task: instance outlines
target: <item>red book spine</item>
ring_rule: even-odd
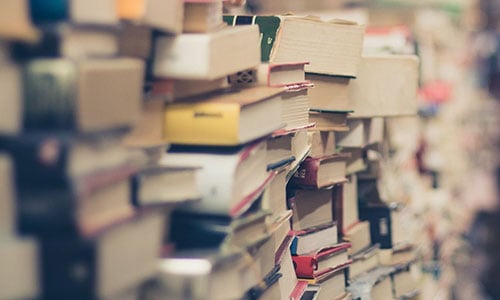
[[[303,186],[317,188],[318,186],[317,182],[318,172],[320,162],[318,159],[314,159],[308,156],[302,163],[291,179],[292,183],[299,186]]]

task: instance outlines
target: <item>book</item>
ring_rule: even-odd
[[[131,185],[132,191],[132,203],[137,206],[142,207],[161,205],[169,205],[173,207],[176,204],[192,201],[199,201],[201,198],[201,194],[197,187],[196,178],[197,169],[193,167],[172,167],[157,165],[153,165],[143,169],[133,176]]]
[[[323,21],[318,18],[310,17],[288,16],[236,16],[226,15],[223,20],[230,25],[251,24],[258,24],[262,35],[261,44],[261,57],[263,62],[280,63],[284,62],[305,61],[310,62],[305,68],[305,72],[352,77],[356,77],[362,49],[364,26],[344,20]]]
[[[266,140],[267,152],[267,158],[268,168],[272,169],[276,169],[276,166],[281,167],[280,162],[291,160],[295,160],[295,158],[292,154],[292,132],[289,132],[286,134],[273,135]]]
[[[38,31],[33,25],[30,16],[30,6],[32,1],[28,2],[28,0],[5,0],[0,5],[0,38],[8,40],[16,40],[32,42],[38,38]]]
[[[173,144],[211,145],[226,146],[233,146],[246,143],[270,134],[283,125],[281,119],[276,116],[281,116],[281,100],[283,89],[266,87],[251,88],[221,93],[195,102],[170,104],[166,106],[164,135],[166,140]]]
[[[350,260],[347,251],[350,246],[350,243],[341,243],[339,244],[322,247],[306,254],[300,255],[293,255],[292,258],[293,259],[296,273],[299,278],[317,278],[342,266],[350,264]]]
[[[336,222],[332,222],[321,225],[315,227],[311,227],[303,230],[291,230],[289,234],[292,238],[292,242],[290,248],[292,255],[303,255],[328,246],[333,245],[338,243],[338,239],[337,226]]]
[[[184,0],[184,9],[183,24],[182,28],[183,32],[196,33],[204,33],[213,31],[219,29],[225,24],[223,21],[223,0]]]
[[[361,221],[346,229],[343,233],[343,240],[347,241],[347,242],[351,243],[351,247],[348,252],[352,255],[356,254],[363,250],[367,248],[371,245],[370,232],[370,223],[367,221]]]
[[[292,256],[290,251],[290,247],[291,239],[287,238],[283,240],[280,246],[276,252],[275,257],[276,264],[280,266],[280,272],[282,275],[278,283],[280,287],[280,299],[286,300],[291,298],[296,286],[298,282],[293,263]]]
[[[416,261],[419,257],[418,248],[417,246],[411,243],[402,243],[395,245],[391,248],[387,249],[379,249],[379,259],[381,265],[392,266],[403,264],[405,264]]]
[[[2,237],[0,240],[0,271],[0,298],[5,299],[35,299],[40,297],[41,289],[41,285],[39,277],[39,273],[41,268],[39,258],[39,245],[35,239],[26,237],[21,238],[15,237]]]
[[[138,23],[142,25],[146,25],[155,29],[173,34],[177,34],[182,31],[183,19],[183,13],[184,9],[182,0],[118,0],[116,3],[117,14],[120,19]]]
[[[314,299],[318,300],[333,299],[343,299],[346,297],[347,277],[347,271],[349,266],[349,262],[348,262],[326,273],[319,277],[312,279],[307,279],[308,285],[308,291],[313,289],[317,292]]]
[[[346,181],[345,175],[346,165],[346,156],[338,154],[314,158],[308,157],[301,163],[299,168],[290,181],[291,184],[307,188],[323,188],[332,186]]]
[[[41,240],[41,272],[43,297],[49,299],[97,299],[108,298],[140,284],[154,276],[157,272],[158,254],[162,240],[162,233],[165,220],[163,214],[150,212],[146,214],[139,214],[129,219],[125,222],[109,228],[95,235],[82,239],[68,239],[60,238]]]
[[[223,77],[236,72],[258,66],[260,61],[259,50],[259,36],[257,26],[241,26],[237,27],[228,27],[208,33],[181,34],[176,36],[160,36],[156,38],[156,45],[154,51],[153,73],[155,77],[167,77],[177,79],[200,79],[210,80]],[[230,48],[232,51],[225,51]]]
[[[257,270],[260,275],[258,276],[263,279],[269,276],[270,274],[275,272],[276,268],[280,269],[278,264],[277,266],[275,262],[274,244],[274,240],[271,234],[266,236],[262,236],[261,239],[249,245],[244,248],[246,250],[256,263]]]
[[[295,90],[287,89],[285,93],[283,93],[282,100],[282,112],[281,116],[282,122],[286,123],[285,129],[293,129],[299,127],[307,126],[310,122],[309,121],[308,108],[309,110],[308,92],[309,88],[305,87]]]
[[[255,262],[249,258],[248,254],[240,250],[230,250],[223,252],[212,249],[206,250],[178,251],[170,257],[162,258],[158,266],[159,273],[156,286],[156,298],[168,296],[173,299],[184,298],[187,290],[191,299],[241,299],[249,289],[257,285],[263,279],[258,277],[255,271]],[[224,291],[223,295],[220,291]]]
[[[361,220],[365,220],[370,222],[370,232],[372,243],[379,243],[381,248],[384,249],[392,248],[394,245],[402,243],[409,242],[409,236],[405,234],[404,225],[404,220],[401,211],[403,209],[401,205],[395,205],[391,206],[384,203],[369,203],[366,205],[361,205],[359,208],[359,216]]]
[[[290,240],[288,234],[291,228],[290,220],[293,212],[290,210],[286,210],[279,213],[268,216],[266,222],[268,230],[272,235],[272,239],[274,240],[274,251],[277,257],[278,253],[286,240]],[[277,262],[280,260],[276,257]]]
[[[78,133],[90,133],[122,128],[129,128],[139,117],[141,107],[144,64],[141,60],[129,58],[117,58],[115,59],[89,59],[76,62],[68,59],[38,59],[27,62],[22,69],[22,85],[20,81],[19,71],[14,68],[9,69],[6,80],[13,85],[7,89],[7,95],[14,96],[5,105],[5,115],[11,116],[3,120],[0,131],[6,134],[16,134],[26,131],[66,131]],[[15,93],[14,88],[20,89]]]
[[[307,133],[310,140],[311,147],[311,151],[308,156],[314,157],[320,157],[327,156],[335,154],[336,148],[335,134],[331,131],[325,131],[311,130]]]
[[[416,56],[408,55],[365,55],[361,62],[357,79],[349,85],[349,93],[352,103],[354,111],[350,117],[355,118],[401,116],[412,115],[417,114],[418,65],[419,67],[419,60]]]
[[[16,205],[15,176],[13,164],[11,157],[8,154],[0,153],[0,237],[13,235],[15,232],[16,226]],[[283,201],[286,208],[286,201],[283,186]]]
[[[83,25],[118,25],[119,21],[117,10],[117,2],[110,0],[101,1],[99,0],[66,0],[53,3],[48,3],[43,0],[30,0],[29,4],[32,19],[36,23],[63,21],[69,21],[72,23]]]
[[[266,223],[266,219],[270,214],[270,212],[261,210],[250,212],[238,218],[233,218],[229,216],[219,215],[205,215],[175,210],[171,216],[171,230],[169,235],[176,248],[180,250],[185,249],[202,249],[217,248],[224,249],[230,247],[246,247],[268,235],[269,231]]]
[[[351,156],[347,159],[346,168],[346,174],[351,175],[355,174],[359,178],[363,178],[368,171],[370,167],[368,163],[367,154],[367,148],[360,148],[356,147],[354,148],[341,148],[341,153],[345,153]]]
[[[335,219],[337,222],[339,228],[339,232],[344,232],[359,222],[358,204],[357,191],[357,174],[351,174],[346,177],[347,181],[343,184],[334,186],[332,191],[333,199],[333,208]]]
[[[160,161],[160,165],[172,167],[176,166],[184,167],[189,166],[199,168],[197,175],[197,186],[202,195],[202,200],[195,203],[190,203],[179,208],[185,210],[201,213],[236,216],[243,214],[262,194],[264,190],[274,177],[276,172],[267,172],[265,159],[266,151],[264,141],[259,141],[254,143],[233,149],[211,148],[171,147],[169,151]]]
[[[357,277],[376,268],[380,265],[379,256],[379,250],[380,246],[377,244],[375,244],[351,256],[352,262],[349,268],[349,281],[356,280],[356,276]]]
[[[293,212],[292,219],[292,230],[302,230],[326,224],[330,224],[333,220],[332,209],[332,195],[330,189],[298,189],[289,187],[287,190],[287,199],[288,205]]]
[[[348,119],[347,124],[349,131],[341,132],[336,132],[337,144],[338,146],[348,148],[363,148],[368,146],[372,146],[380,145],[384,139],[384,122],[383,118],[377,117],[379,118],[359,119]]]
[[[280,129],[273,132],[271,136],[268,140],[268,144],[271,144],[271,150],[276,150],[282,153],[291,153],[291,156],[295,158],[289,167],[289,174],[286,176],[289,177],[293,174],[300,164],[310,152],[311,148],[311,142],[308,136],[307,130],[314,127],[314,124],[311,123],[307,125],[291,129]],[[279,142],[278,145],[272,145],[275,141],[273,140],[274,138],[279,139],[275,142]],[[284,139],[280,139],[281,136]],[[277,147],[279,149],[274,149]],[[287,182],[289,179],[287,177]]]
[[[368,299],[393,299],[391,273],[394,272],[394,268],[390,267],[379,267],[365,273],[361,274],[354,279],[350,281],[347,290],[352,294],[354,299],[366,297],[371,297]]]
[[[73,24],[60,23],[54,24],[50,23],[39,26],[40,34],[39,38],[36,42],[32,43],[21,42],[13,43],[13,55],[16,60],[26,60],[40,58],[55,58],[62,57],[74,59],[97,58],[111,58],[119,54],[118,35],[119,29],[111,27],[91,27],[77,26]]]
[[[353,108],[349,94],[349,85],[351,78],[339,76],[332,76],[320,74],[307,73],[305,78],[314,84],[314,88],[309,91],[310,108],[314,109],[321,110],[346,111],[351,111]]]
[[[261,201],[261,208],[270,211],[275,216],[287,210],[286,195],[286,182],[287,168],[288,167],[284,166],[276,170],[276,175],[273,179],[268,185],[265,189]]]
[[[264,85],[271,86],[285,86],[294,89],[303,85],[311,88],[310,81],[306,80],[305,70],[305,66],[309,64],[308,62],[284,62],[282,63],[261,63],[257,69],[257,73],[256,75],[258,82]]]
[[[152,88],[151,93],[153,97],[161,98],[162,100],[166,102],[189,101],[189,97],[204,95],[209,96],[210,94],[230,87],[227,77],[223,77],[210,80],[184,80],[168,78],[155,78],[152,84]]]
[[[347,119],[348,115],[352,111],[336,111],[322,110],[310,109],[309,114],[309,122],[316,124],[315,130],[326,131],[348,131],[347,123]]]

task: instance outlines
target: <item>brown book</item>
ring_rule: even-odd
[[[299,168],[290,181],[290,183],[296,186],[300,186],[310,188],[323,188],[342,183],[346,181],[345,175],[346,167],[346,161],[347,157],[345,155],[336,154],[332,155],[314,158],[308,157],[302,162]]]
[[[333,220],[332,207],[332,197],[331,190],[325,189],[317,190],[295,189],[289,189],[287,192],[287,201],[290,208],[293,212],[292,219],[292,230],[302,230],[326,224],[331,224]]]

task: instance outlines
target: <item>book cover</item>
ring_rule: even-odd
[[[165,106],[165,115],[164,136],[166,140],[173,144],[204,145],[234,146],[243,144],[270,134],[275,130],[282,127],[281,114],[281,94],[284,90],[280,88],[260,87],[257,87],[220,93],[204,98],[200,101],[185,103],[176,103]]]
[[[341,243],[336,245],[324,247],[308,254],[292,256],[294,263],[297,276],[303,278],[317,278],[338,268],[351,263],[351,261],[348,257],[347,250],[350,246],[350,243]]]

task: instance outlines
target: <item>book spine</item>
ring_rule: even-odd
[[[77,239],[53,239],[49,240],[41,240],[41,254],[40,252],[41,263],[42,299],[97,299],[97,263],[98,259],[96,245],[91,240],[90,242]]]
[[[319,161],[311,158],[306,158],[300,165],[298,169],[295,173],[291,179],[291,183],[298,186],[312,187],[316,188],[318,185],[317,180],[319,164]]]
[[[58,59],[41,59],[34,60],[26,64],[23,69],[24,95],[24,103],[23,128],[27,130],[74,130],[76,127],[76,87],[77,69],[75,64],[68,60]]]

